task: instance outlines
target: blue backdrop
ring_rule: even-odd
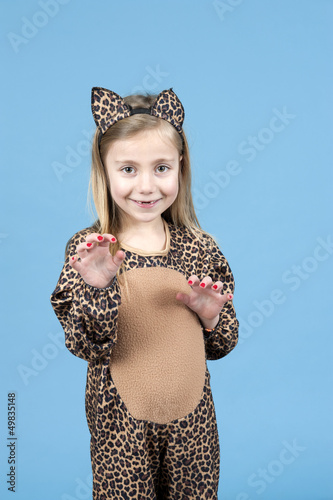
[[[48,300],[61,271],[65,244],[75,232],[93,222],[86,201],[90,163],[90,143],[94,125],[90,110],[91,86],[109,87],[123,96],[133,92],[158,92],[171,86],[183,102],[186,111],[185,128],[191,148],[195,207],[202,227],[216,237],[233,270],[236,282],[234,303],[241,323],[239,346],[223,360],[209,363],[221,442],[220,498],[227,500],[332,500],[332,273],[333,251],[332,203],[332,42],[333,0],[183,0],[155,1],[1,0],[2,111],[1,156],[1,223],[0,227],[2,335],[1,363],[0,498],[22,500],[79,500],[91,498],[89,436],[84,410],[86,363],[70,354],[64,347],[62,330]],[[10,437],[7,421],[9,393],[16,393],[15,435]],[[15,495],[9,489],[10,471],[15,472]],[[7,462],[15,457],[15,471]]]

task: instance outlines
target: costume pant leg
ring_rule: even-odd
[[[158,433],[151,433],[148,422],[135,420],[129,413],[110,378],[110,384],[103,397],[103,401],[99,401],[97,412],[97,425],[91,440],[91,457],[93,473],[93,500],[122,500],[126,499],[145,500],[156,500],[155,488],[158,475],[159,461]]]
[[[183,418],[166,425],[166,441],[164,450],[160,453],[161,463],[161,468],[159,490],[159,498],[165,500],[216,500],[219,480],[220,458],[219,440],[214,405],[209,382],[210,376],[207,369],[206,380],[202,399],[194,412]]]

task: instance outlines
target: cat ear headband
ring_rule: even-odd
[[[183,139],[182,128],[185,114],[183,106],[177,96],[172,89],[162,91],[157,97],[154,103],[148,108],[133,108],[124,102],[123,98],[114,92],[100,87],[92,87],[91,104],[94,120],[100,132],[99,143],[103,134],[114,124],[120,120],[136,114],[148,114],[165,120],[174,126]]]

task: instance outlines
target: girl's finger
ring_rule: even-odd
[[[98,243],[103,241],[103,236],[102,236],[98,233],[90,233],[86,238],[86,242],[93,242]]]
[[[87,243],[88,241],[90,242],[97,241],[95,242],[99,241],[98,238],[98,236],[101,236],[97,233],[91,233],[87,235],[86,239]]]
[[[227,294],[223,294],[222,297],[224,301],[224,303],[225,303],[232,300],[233,298],[233,294],[229,293],[225,293]]]
[[[86,255],[86,252],[93,247],[93,243],[89,242],[82,242],[76,247],[76,251],[79,256],[80,257],[84,257],[82,256]]]
[[[110,243],[114,243],[117,241],[115,237],[111,234],[106,234],[106,233],[102,235],[98,233],[90,233],[86,238],[86,242],[93,242],[99,245],[105,246],[107,245],[103,245],[103,243],[107,244]]]
[[[125,252],[121,251],[123,250],[118,250],[114,256],[113,257],[113,261],[115,264],[115,265],[119,267],[125,258],[126,256]]]
[[[185,304],[186,305],[188,305],[190,301],[190,299],[189,295],[184,293],[178,292],[176,295],[176,300],[177,300]]]
[[[193,286],[198,286],[200,282],[199,278],[195,275],[191,275],[188,279],[188,281],[187,281],[190,286],[195,287]]]
[[[72,256],[71,256],[69,260],[69,264],[70,264],[72,268],[78,271],[78,269],[80,266],[80,262],[78,260],[79,258],[77,254]]]
[[[116,243],[117,241],[116,237],[114,235],[105,233],[102,235],[101,235],[103,239],[105,239],[112,243]]]
[[[213,284],[212,284],[211,288],[218,293],[220,292],[223,287],[223,283],[220,281],[218,281]]]
[[[199,287],[203,289],[207,289],[211,287],[212,283],[212,280],[208,275],[201,280]]]

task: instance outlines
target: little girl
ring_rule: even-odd
[[[93,143],[91,185],[98,217],[94,225],[75,234],[66,247],[66,261],[51,299],[54,310],[65,332],[66,347],[75,355],[88,361],[86,392],[86,414],[91,437],[91,452],[94,500],[125,499],[155,500],[160,499],[217,499],[220,454],[216,419],[206,361],[222,358],[236,346],[238,335],[238,324],[233,305],[234,280],[229,266],[213,237],[201,229],[194,210],[191,194],[191,177],[188,144],[183,130],[184,108],[172,88],[154,96],[135,95],[123,98],[108,89],[92,88],[92,111],[97,127]]]

